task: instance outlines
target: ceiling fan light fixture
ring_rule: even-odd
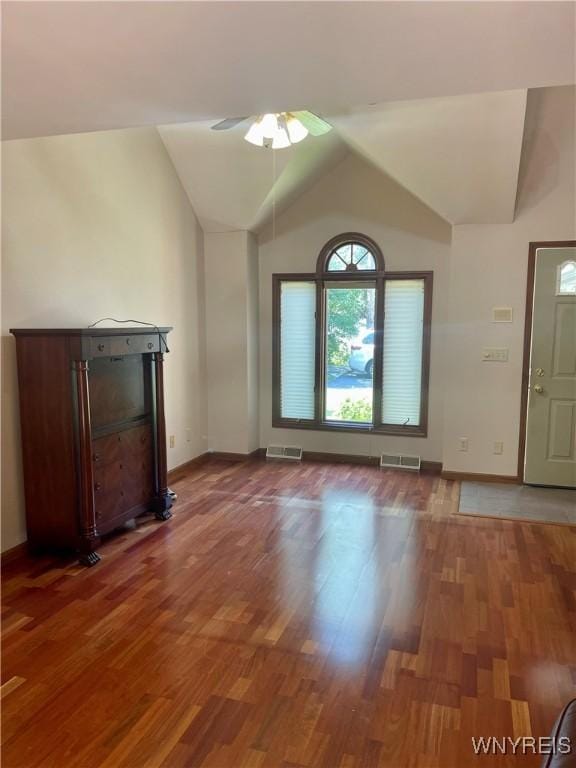
[[[308,136],[320,136],[332,130],[332,126],[320,117],[314,113],[305,110],[292,112],[269,113],[253,117],[254,121],[245,135],[245,140],[256,146],[276,149],[289,147],[300,142]],[[234,127],[248,119],[247,117],[237,117],[233,118],[226,118],[211,127],[213,131],[224,131]]]
[[[290,112],[270,113],[257,116],[244,138],[249,142],[257,146],[278,149],[287,148],[302,141],[308,136],[319,136],[331,130],[332,126],[313,113],[303,111],[294,113]],[[225,128],[217,128],[222,131]]]
[[[309,132],[302,122],[292,115],[288,115],[286,119],[286,126],[289,138],[292,144],[298,143],[308,136]]]
[[[262,124],[262,120],[258,119],[253,123],[244,137],[246,141],[256,146],[263,147],[264,145],[264,134]]]

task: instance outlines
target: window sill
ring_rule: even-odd
[[[418,437],[423,438],[427,437],[427,430],[426,426],[383,425],[376,427],[371,425],[325,422],[320,423],[280,419],[273,419],[272,428],[282,428],[318,431],[341,432],[352,434],[377,435],[383,435],[409,437]]]

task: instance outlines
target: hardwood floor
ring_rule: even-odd
[[[461,768],[465,766],[537,766],[540,757],[473,756],[471,736],[548,736],[556,716],[576,688],[576,528],[456,516],[459,484],[435,477],[344,465],[267,463],[256,460],[241,464],[213,461],[197,468],[174,486],[180,495],[170,522],[147,521],[103,544],[101,565],[87,571],[72,561],[34,560],[7,567],[3,577],[3,764],[5,768],[174,768],[184,767],[257,768],[268,766],[327,768]]]

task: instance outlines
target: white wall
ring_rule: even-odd
[[[248,238],[247,271],[247,385],[249,437],[248,451],[253,451],[260,447],[260,421],[259,356],[259,257],[257,239],[251,232]]]
[[[356,155],[349,155],[335,168],[323,177],[278,218],[274,240],[271,225],[260,234],[260,446],[276,442],[303,446],[305,450],[362,455],[377,455],[387,450],[417,454],[430,461],[442,461],[443,385],[442,360],[451,230],[448,224],[399,185]],[[434,275],[433,318],[431,352],[429,427],[427,438],[378,436],[272,428],[272,273],[314,272],[319,251],[331,237],[346,231],[357,231],[372,237],[382,249],[388,270],[432,270]]]
[[[169,467],[176,466],[206,451],[206,416],[202,232],[155,129],[136,129],[3,143],[2,215],[3,219],[2,360],[2,550],[10,548],[25,540],[24,510],[14,340],[8,329],[12,327],[82,327],[104,316],[139,319],[175,328],[168,338],[171,353],[166,356],[166,414],[168,434],[176,436],[175,448],[168,450]]]
[[[205,275],[206,307],[207,377],[209,450],[213,451],[247,454],[258,448],[258,412],[256,406],[258,395],[257,361],[258,357],[257,312],[257,257],[253,235],[245,231],[205,234],[206,271]]]
[[[506,225],[463,225],[454,227],[450,267],[450,301],[448,313],[448,351],[445,383],[446,395],[443,462],[445,470],[505,475],[517,475],[522,363],[528,251],[530,241],[567,240],[576,238],[576,209],[574,189],[575,137],[574,122],[575,90],[572,86],[531,91],[529,98],[515,223]],[[484,346],[508,347],[509,363],[482,363],[481,353]],[[491,323],[491,310],[497,306],[512,306],[515,321],[510,325]],[[469,452],[458,451],[458,440],[461,436],[469,439]],[[492,452],[495,440],[504,442],[504,453],[498,456]]]

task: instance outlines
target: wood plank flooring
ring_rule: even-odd
[[[174,485],[179,495],[172,520],[163,524],[149,519],[109,540],[101,547],[102,563],[87,571],[73,561],[31,560],[5,569],[3,591],[2,751],[4,768],[258,768],[277,765],[286,768],[461,768],[467,766],[538,766],[540,757],[474,756],[470,737],[548,735],[558,712],[576,689],[576,528],[456,516],[459,486],[456,482],[369,467],[320,464],[271,464],[256,460],[238,464],[211,460]]]

